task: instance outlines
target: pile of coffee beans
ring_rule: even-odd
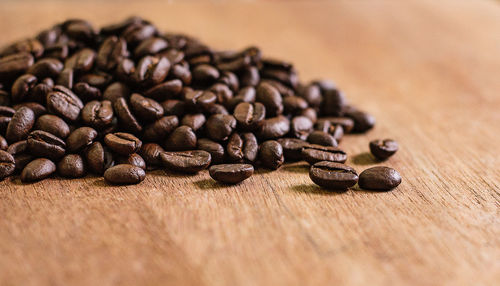
[[[144,180],[147,171],[161,168],[184,173],[195,173],[209,168],[210,177],[222,183],[236,184],[252,176],[255,166],[276,170],[285,162],[304,160],[311,164],[310,176],[317,185],[332,189],[346,189],[358,183],[358,176],[355,170],[343,164],[348,155],[337,146],[345,134],[366,132],[374,126],[375,118],[347,103],[344,95],[331,81],[319,80],[306,83],[300,81],[292,63],[264,57],[258,47],[249,47],[239,51],[217,51],[194,38],[183,34],[163,33],[148,21],[135,16],[121,22],[97,29],[85,20],[68,20],[41,32],[34,37],[13,43],[0,50],[0,179],[20,173],[21,182],[35,182],[54,175],[71,178],[82,177],[89,173],[102,176],[111,184],[135,184]],[[379,168],[365,171],[359,177],[359,185],[364,188],[382,190],[394,188],[402,180],[394,169]],[[397,143],[391,140],[370,142],[370,149],[377,158],[386,159],[397,151]]]

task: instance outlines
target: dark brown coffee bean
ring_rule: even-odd
[[[27,71],[28,74],[31,74],[39,78],[47,78],[45,77],[55,78],[60,74],[64,67],[63,63],[57,59],[51,58],[45,58],[40,60],[39,60],[30,67]]]
[[[256,100],[261,103],[265,106],[266,114],[269,116],[275,116],[281,114],[283,111],[283,105],[282,98],[278,90],[271,85],[267,83],[262,83],[257,87],[256,94]]]
[[[214,104],[210,106],[205,110],[206,113],[211,115],[216,114],[230,115],[229,114],[228,110],[222,105],[220,104]]]
[[[302,98],[297,96],[289,96],[285,98],[284,98],[283,102],[284,108],[284,112],[287,114],[298,114],[302,111],[308,107],[308,103]]]
[[[329,146],[335,147],[339,146],[335,138],[331,135],[325,132],[321,131],[312,131],[307,138],[307,141],[312,144],[315,144],[325,146]]]
[[[340,142],[344,135],[344,130],[342,126],[340,125],[335,125],[331,126],[331,127],[329,132],[337,142]]]
[[[36,130],[40,130],[48,132],[60,138],[65,139],[70,133],[70,129],[66,122],[59,117],[58,116],[46,114],[39,117],[36,121],[34,128]]]
[[[18,53],[5,56],[0,58],[0,77],[1,81],[5,81],[14,79],[18,76],[24,73],[29,67],[33,65],[34,59],[32,55],[25,52]]]
[[[100,175],[102,175],[104,172],[106,170],[114,165],[113,155],[105,148],[104,148],[100,142],[93,142],[85,151],[85,156],[88,168],[90,172]]]
[[[165,139],[167,136],[177,128],[179,124],[179,119],[175,116],[164,116],[153,123],[145,127],[145,130],[143,136],[145,141],[149,141],[158,142]]]
[[[209,91],[193,90],[189,90],[191,91],[186,92],[183,98],[185,103],[186,103],[186,107],[194,111],[200,111],[208,109],[211,105],[215,104],[215,103],[217,99],[214,93]]]
[[[35,114],[35,118],[37,118],[42,115],[46,114],[47,112],[46,108],[42,105],[38,103],[34,102],[25,102],[14,105],[13,107],[16,111],[23,107],[31,109],[34,113]]]
[[[173,151],[178,151],[191,150],[196,148],[197,142],[197,136],[191,128],[187,126],[180,126],[173,131],[168,137],[165,142],[164,146],[166,150]]]
[[[170,69],[170,63],[167,58],[163,57],[160,58],[148,56],[144,56],[138,63],[132,76],[132,80],[136,83],[142,86],[149,87],[161,83],[166,77]]]
[[[73,69],[76,72],[87,72],[91,70],[94,64],[95,58],[96,58],[96,54],[94,50],[87,48],[85,48],[78,51],[69,58],[66,60],[65,65],[64,63],[65,68]]]
[[[79,152],[81,150],[85,147],[90,145],[98,135],[97,131],[92,128],[88,127],[81,127],[76,129],[67,137],[66,142],[66,147],[68,152],[73,153]]]
[[[225,105],[233,96],[233,92],[232,91],[227,85],[220,83],[216,83],[210,87],[209,90],[210,91],[215,94],[217,103]]]
[[[157,32],[156,28],[152,25],[151,25],[144,23],[135,23],[130,25],[125,29],[124,29],[121,35],[129,44],[135,44],[145,40],[151,37]]]
[[[274,140],[269,140],[262,143],[259,148],[259,158],[262,165],[267,168],[275,170],[279,168],[283,164],[284,160],[283,149],[280,143]]]
[[[101,98],[101,91],[97,88],[92,86],[87,83],[83,82],[76,83],[73,89],[75,93],[79,96],[79,98],[86,102],[93,100],[96,100]]]
[[[219,165],[214,165],[210,167],[209,172],[210,176],[215,180],[222,183],[229,184],[237,184],[243,181],[252,176],[254,169],[253,165],[247,164],[223,164]]]
[[[256,91],[254,87],[250,86],[240,89],[236,96],[235,96],[227,101],[226,106],[227,106],[229,110],[234,110],[235,107],[239,104],[243,102],[255,102],[256,98]]]
[[[66,120],[71,121],[76,121],[78,118],[83,107],[82,101],[70,90],[62,86],[56,85],[53,90],[47,96],[47,107],[50,112],[61,117]]]
[[[384,140],[376,140],[370,141],[369,146],[371,152],[377,159],[381,160],[385,160],[387,159],[397,152],[399,146],[397,142],[391,139],[386,139]]]
[[[5,150],[3,151],[7,150],[8,146],[7,140],[2,136],[0,134],[0,150]]]
[[[196,132],[201,129],[204,125],[206,121],[206,118],[204,114],[200,113],[195,113],[197,114],[187,114],[183,117],[181,121],[181,125],[189,126],[190,127]]]
[[[144,121],[153,121],[162,117],[164,112],[163,107],[159,103],[154,100],[150,98],[143,97],[143,96],[137,93],[133,93],[130,99],[130,105],[135,115]]]
[[[345,111],[345,116],[349,117],[350,118],[354,121],[354,126],[352,130],[352,132],[357,133],[363,133],[371,129],[375,124],[375,118],[371,115],[367,113],[353,108],[349,108],[349,109]]]
[[[184,85],[188,85],[191,84],[192,79],[192,75],[188,65],[187,64],[177,64],[173,66],[170,73],[172,79],[177,79],[181,80]]]
[[[2,57],[14,54],[23,52],[32,54],[33,56],[39,58],[37,57],[43,56],[42,55],[44,51],[44,46],[36,39],[25,39],[13,43],[13,44],[7,46],[0,50],[0,56]]]
[[[116,35],[121,33],[131,26],[140,25],[144,24],[145,21],[142,18],[135,16],[127,18],[123,21],[113,24],[102,27],[101,32],[101,34],[108,35]]]
[[[321,91],[320,87],[315,84],[309,84],[301,88],[299,88],[299,92],[298,95],[303,98],[305,99],[309,106],[315,107],[319,107],[321,103],[322,99],[321,95]]]
[[[139,155],[140,154],[134,153],[127,156],[118,156],[116,160],[116,163],[119,164],[129,164],[134,166],[139,167],[145,170],[146,170],[146,165],[145,160]]]
[[[229,139],[227,146],[227,157],[230,162],[253,162],[256,160],[258,153],[258,145],[256,137],[251,133],[243,133],[241,136],[236,133],[234,133]]]
[[[41,130],[35,130],[30,133],[27,138],[27,144],[28,150],[33,156],[37,157],[41,157],[48,158],[53,160],[57,160],[62,157],[65,153],[66,144],[63,140],[52,134]]]
[[[173,79],[154,86],[146,91],[144,92],[144,96],[158,100],[163,101],[161,100],[172,99],[178,96],[182,89],[183,84],[181,80],[177,79]]]
[[[317,113],[315,109],[313,108],[307,108],[303,110],[297,115],[308,117],[313,123],[316,123],[318,119],[317,118]]]
[[[348,166],[343,164],[325,161],[324,161],[313,164],[310,168],[309,175],[312,181],[316,184],[324,188],[334,190],[343,191],[355,185],[358,181],[358,176],[355,170]]]
[[[15,160],[13,156],[7,152],[2,149],[1,151],[0,149],[0,180],[13,174],[15,169]]]
[[[228,139],[228,138],[236,127],[237,122],[235,118],[231,115],[215,114],[210,117],[207,121],[206,126],[206,131],[209,138],[215,141],[224,141]]]
[[[228,86],[233,93],[238,91],[239,89],[239,80],[237,76],[233,72],[225,71],[223,72],[222,72],[218,80],[219,83],[223,83],[224,85]]]
[[[93,27],[88,21],[77,19],[71,19],[66,21],[62,24],[63,32],[67,35],[72,39],[88,43],[92,43],[95,39],[97,33]]]
[[[391,168],[383,166],[377,166],[365,170],[360,174],[359,179],[359,186],[363,189],[370,190],[383,191],[387,191],[396,188],[400,184],[402,180],[400,174],[395,170]]]
[[[12,144],[7,148],[7,152],[13,156],[15,160],[15,173],[20,173],[24,168],[27,164],[33,160],[33,156],[31,154],[27,153],[27,142],[28,141],[24,140]]]
[[[274,139],[282,137],[290,131],[290,121],[284,116],[281,115],[276,117],[265,119],[262,124],[258,133],[259,138],[266,139]]]
[[[164,50],[168,47],[168,42],[165,40],[161,38],[155,37],[151,37],[141,42],[134,51],[134,56],[137,57],[142,57],[148,55],[153,55],[158,53]]]
[[[25,166],[21,174],[21,182],[33,182],[45,179],[51,175],[56,171],[56,166],[51,160],[43,158],[39,158],[32,161]]]
[[[36,102],[45,104],[46,98],[49,92],[51,92],[53,88],[54,84],[52,79],[48,78],[45,78],[43,83],[39,83],[33,87],[32,91],[31,89],[29,99]]]
[[[260,76],[258,68],[254,66],[249,66],[251,67],[246,68],[239,72],[239,80],[240,84],[242,87],[251,86],[257,86],[260,80]]]
[[[161,104],[164,110],[164,114],[167,115],[174,115],[178,117],[182,117],[186,112],[185,102],[180,100],[170,99],[162,102]]]
[[[309,143],[303,140],[295,138],[281,138],[277,140],[282,146],[284,155],[286,161],[291,161],[289,162],[295,161],[302,160],[302,151],[305,147],[309,145]]]
[[[58,173],[63,177],[72,178],[79,178],[85,176],[86,170],[83,158],[77,154],[68,154],[61,159],[58,163],[57,168]]]
[[[233,115],[237,122],[239,127],[243,130],[254,130],[260,127],[266,116],[266,110],[263,104],[259,103],[252,103],[242,102],[235,107]]]
[[[125,98],[125,99],[129,98],[130,94],[130,90],[128,86],[120,82],[115,82],[111,84],[105,89],[105,90],[102,96],[103,100],[108,100],[114,103],[117,99],[121,98]]]
[[[37,79],[38,78],[33,75],[29,74],[25,74],[16,79],[12,86],[11,93],[11,97],[13,102],[18,102],[25,101],[25,100],[30,94],[32,90],[37,83]]]
[[[302,116],[297,116],[292,119],[290,126],[290,132],[291,136],[304,140],[306,140],[307,139],[309,134],[313,131],[313,123],[308,117]]]
[[[114,102],[113,106],[117,116],[119,124],[127,131],[136,134],[140,133],[142,131],[142,127],[139,123],[136,118],[131,112],[125,98],[121,97]]]
[[[179,172],[190,173],[196,173],[202,170],[207,168],[210,164],[211,160],[211,156],[208,152],[200,150],[193,151],[173,152],[164,152],[160,154],[163,164],[167,169]]]
[[[330,89],[332,90],[327,90],[322,94],[323,96],[321,106],[321,111],[323,115],[330,116],[341,116],[345,102],[345,97],[342,92],[336,89]]]
[[[192,72],[193,82],[197,85],[207,86],[213,84],[219,78],[220,74],[218,70],[214,67],[210,65],[204,64],[202,64],[195,67]]]
[[[142,168],[138,167],[128,164],[121,164],[112,167],[108,169],[104,172],[104,177],[106,181],[112,184],[122,185],[131,184],[138,184],[144,180],[146,175],[144,170]]]
[[[212,163],[217,164],[222,163],[224,159],[225,155],[225,151],[223,146],[220,144],[216,142],[206,138],[200,138],[197,142],[197,149],[209,152],[211,155],[211,159]]]
[[[58,85],[63,86],[67,88],[72,89],[73,87],[74,77],[74,73],[73,69],[69,68],[64,68],[66,69],[63,69],[57,78],[56,83]]]
[[[87,103],[82,110],[81,116],[82,120],[85,124],[94,128],[99,129],[103,128],[111,124],[113,117],[113,110],[112,103],[106,100],[102,101],[95,101],[95,100]]]
[[[53,58],[61,60],[65,60],[68,56],[69,52],[69,49],[68,44],[61,43],[59,44],[55,44],[48,46],[46,46],[44,54],[45,57],[49,58]]]
[[[118,132],[116,133],[112,133],[108,134],[104,137],[104,141],[108,148],[112,151],[121,155],[129,155],[136,152],[140,149],[142,145],[142,141],[133,135],[128,133]]]
[[[35,121],[35,115],[33,111],[29,108],[25,107],[22,107],[16,111],[9,123],[7,127],[6,134],[6,138],[10,144],[12,143],[26,139],[29,133],[34,125]]]
[[[126,58],[121,61],[118,65],[115,71],[115,74],[118,79],[129,84],[134,83],[134,79],[132,77],[136,70],[135,63],[130,59]],[[135,84],[137,84],[136,81]]]
[[[123,38],[119,38],[115,36],[110,36],[102,43],[98,51],[96,59],[96,63],[98,68],[105,70],[111,70],[115,68],[122,60],[128,56],[127,44]]]
[[[164,150],[160,145],[159,145],[155,143],[145,143],[141,148],[139,152],[139,153],[142,157],[147,165],[147,168],[150,169],[157,166],[161,165],[161,162],[160,153],[165,151]]]
[[[335,147],[310,144],[304,147],[302,151],[302,158],[306,161],[311,165],[321,161],[327,161],[340,163],[344,163],[347,159],[347,154],[343,151]]]

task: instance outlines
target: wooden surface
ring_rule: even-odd
[[[294,61],[303,80],[321,77],[334,79],[346,93],[351,102],[374,114],[378,121],[376,128],[366,135],[348,137],[341,143],[351,156],[348,163],[360,172],[374,163],[367,154],[369,139],[392,137],[400,142],[401,150],[385,164],[400,171],[404,182],[393,192],[377,193],[354,190],[341,194],[326,193],[311,183],[304,164],[285,166],[277,172],[260,172],[238,187],[225,187],[215,184],[206,172],[190,177],[154,172],[140,185],[127,187],[109,187],[98,177],[70,181],[55,179],[24,186],[17,179],[0,182],[0,285],[376,285],[493,285],[500,280],[500,225],[499,221],[500,157],[500,7],[497,1],[357,1],[319,1],[215,3],[188,2],[180,3],[110,1],[106,3],[69,1],[39,2],[5,1],[0,2],[1,44],[30,35],[68,17],[83,17],[99,25],[116,21],[134,13],[149,18],[162,29],[190,33],[219,48],[237,49],[252,44],[260,45],[265,54]]]

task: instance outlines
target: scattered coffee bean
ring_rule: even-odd
[[[70,129],[66,122],[59,117],[54,115],[47,114],[39,117],[36,121],[34,128],[36,130],[40,130],[51,133],[59,138],[64,139],[68,137],[70,133]]]
[[[186,173],[196,173],[206,168],[210,165],[211,161],[211,156],[208,152],[200,150],[193,151],[169,152],[161,152],[160,156],[165,167],[170,170]]]
[[[59,174],[63,177],[72,178],[77,178],[85,176],[86,172],[84,161],[80,155],[76,154],[68,154],[59,161],[57,165],[57,170]]]
[[[318,185],[324,188],[342,191],[347,189],[355,185],[358,181],[358,175],[354,169],[344,164],[326,161],[321,161],[311,166],[309,173],[311,180]]]
[[[1,150],[0,151],[0,179],[2,179],[14,173],[15,167],[15,160],[13,156],[9,153],[5,151]]]
[[[281,138],[277,140],[281,145],[283,149],[285,160],[292,162],[293,161],[297,161],[302,160],[302,151],[305,147],[309,145],[306,141],[300,139],[294,138]]]
[[[103,146],[100,142],[94,142],[86,149],[85,153],[85,157],[89,171],[93,173],[101,176],[104,172],[106,170],[114,165],[113,155],[105,148]]]
[[[327,161],[340,163],[344,163],[347,159],[347,154],[343,151],[335,147],[310,144],[303,148],[302,153],[302,158],[310,164],[314,164],[321,161]]]
[[[164,149],[159,145],[155,143],[147,143],[142,146],[140,151],[139,152],[140,156],[141,155],[145,162],[148,169],[151,169],[157,167],[161,164],[161,160],[160,156],[161,152],[164,152]]]
[[[18,141],[26,139],[28,135],[35,123],[35,116],[34,112],[30,109],[26,107],[22,107],[16,111],[9,123],[7,127],[6,134],[6,139],[11,143],[18,142]]]
[[[359,186],[363,189],[370,190],[383,191],[387,191],[397,187],[402,181],[400,174],[395,170],[391,168],[382,166],[377,166],[365,170],[360,174],[359,179]]]
[[[119,132],[117,133],[112,133],[108,134],[104,137],[104,141],[108,147],[114,152],[123,155],[128,155],[138,152],[142,145],[142,141],[133,135],[128,133]]]
[[[191,150],[196,148],[197,142],[197,136],[191,128],[187,126],[180,126],[173,131],[169,136],[165,142],[164,146],[166,150],[173,151],[178,151]]]
[[[33,182],[37,181],[42,180],[53,174],[56,170],[56,166],[51,160],[44,158],[40,158],[32,161],[25,166],[21,174],[21,182]]]
[[[312,144],[315,144],[324,146],[328,146],[337,147],[338,145],[337,140],[331,135],[325,132],[321,131],[312,131],[307,138],[307,141]]]
[[[138,154],[136,153],[134,153],[127,156],[118,156],[116,160],[116,163],[119,164],[129,164],[134,166],[139,167],[145,170],[146,170],[146,163],[142,157]]]
[[[39,130],[35,130],[28,135],[27,142],[27,146],[28,150],[33,156],[37,157],[41,157],[48,158],[53,160],[57,160],[62,157],[65,153],[66,144],[63,140],[52,134],[44,131]]]
[[[212,178],[217,181],[222,183],[229,184],[237,184],[243,181],[253,175],[254,169],[253,165],[247,164],[222,164],[218,165],[214,165],[209,168],[209,173]]]
[[[142,168],[128,164],[121,164],[108,168],[104,173],[104,177],[106,181],[112,184],[122,185],[131,184],[137,184],[141,182],[145,179],[145,172]]]
[[[276,170],[283,164],[284,160],[283,149],[280,143],[273,140],[269,140],[264,142],[260,145],[259,152],[259,158],[262,165],[267,168]]]
[[[391,139],[386,139],[384,140],[376,140],[370,141],[369,146],[371,152],[377,159],[381,160],[385,160],[393,155],[397,152],[399,146],[397,142]]]
[[[88,127],[81,127],[71,132],[66,141],[66,145],[67,149],[70,153],[74,153],[80,151],[85,147],[90,145],[98,135],[97,131],[92,128]]]

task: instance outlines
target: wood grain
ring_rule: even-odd
[[[500,280],[500,225],[499,221],[500,147],[500,7],[496,1],[320,1],[212,3],[201,2],[113,1],[102,3],[95,1],[4,1],[0,2],[1,45],[25,37],[68,17],[87,18],[99,26],[134,14],[145,16],[165,30],[186,32],[197,36],[215,47],[237,49],[253,44],[259,45],[265,54],[293,61],[304,80],[322,77],[334,79],[346,93],[351,102],[374,114],[379,124],[369,134],[348,137],[341,143],[350,155],[349,162],[358,172],[375,164],[367,153],[369,139],[392,137],[400,142],[401,150],[385,164],[400,171],[404,182],[393,192],[377,193],[354,190],[341,194],[326,193],[311,183],[305,164],[288,165],[275,172],[261,171],[240,186],[224,187],[212,182],[207,173],[186,177],[160,171],[154,172],[140,185],[127,187],[108,187],[100,177],[75,180],[52,179],[29,185],[20,185],[18,178],[0,182],[0,285],[416,285],[493,285]]]

